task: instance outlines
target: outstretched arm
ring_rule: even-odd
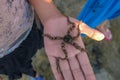
[[[48,24],[46,23],[50,20],[54,20],[61,17],[64,17],[61,13],[56,7],[53,2],[53,0],[29,0],[31,4],[32,4],[36,11],[43,25]],[[103,39],[104,39],[104,35],[100,32],[94,29],[87,27],[89,26],[84,23],[83,22],[81,28],[80,26],[81,33],[83,33],[87,35],[89,37],[95,40],[99,41]],[[48,28],[49,30],[49,27]]]
[[[44,26],[49,20],[53,19],[58,18],[63,16],[60,12],[55,6],[52,0],[29,0],[35,9],[35,10],[37,13],[40,19]]]
[[[44,34],[46,34],[46,36],[44,38],[45,49],[50,62],[53,73],[56,79],[57,80],[95,80],[95,77],[93,71],[89,62],[88,57],[85,51],[84,50],[82,52],[82,48],[83,49],[85,48],[80,36],[79,36],[75,39],[73,39],[73,36],[77,36],[75,35],[78,34],[79,30],[78,29],[79,20],[78,22],[76,19],[69,17],[70,22],[68,20],[61,12],[57,9],[52,0],[29,0],[31,4],[32,4],[36,11],[41,21],[44,26]],[[89,28],[86,24],[82,23],[81,22],[79,28],[81,32],[86,33],[94,38],[95,35],[96,37],[96,34],[102,34],[99,32]],[[70,34],[68,36],[68,30],[70,30]],[[73,26],[74,26],[72,30],[69,29]],[[75,24],[73,24],[69,23],[72,22]],[[88,31],[90,32],[87,32]],[[56,37],[58,38],[55,38]],[[61,39],[58,39],[59,38]]]

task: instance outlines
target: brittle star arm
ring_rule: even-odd
[[[65,43],[63,41],[61,44],[61,48],[65,56],[64,58],[61,58],[61,60],[65,60],[68,59],[68,54],[66,49],[65,48]]]
[[[68,23],[73,25],[74,23],[75,22],[71,22],[69,18],[70,17],[65,15],[67,19]]]
[[[71,34],[70,33],[75,27],[75,23],[71,22],[68,16],[66,16],[67,18],[68,23],[71,24],[71,27],[68,29],[67,34]]]
[[[77,35],[73,37],[73,40],[77,39],[80,35],[80,31],[78,27],[77,30],[78,31]]]
[[[87,51],[76,43],[74,42],[73,42],[69,44],[73,45],[71,46],[75,46],[74,47],[82,52],[84,51],[85,52]]]
[[[63,58],[59,57],[55,57],[56,59],[57,71],[60,72],[61,72],[61,71],[59,63],[60,60],[67,60],[68,58],[67,52],[65,48],[65,43],[63,41],[61,44],[61,48],[65,55],[65,57]]]
[[[68,29],[67,34],[71,35],[70,34],[70,32],[75,28],[75,24],[72,24],[70,28]]]
[[[81,20],[77,27],[77,31],[78,31],[77,35],[73,37],[73,41],[74,40],[79,37],[81,32],[80,33],[79,24],[80,26],[82,22]]]
[[[45,36],[52,40],[62,40],[64,38],[62,37],[55,36],[53,38],[52,36],[48,34],[44,34],[44,36]]]

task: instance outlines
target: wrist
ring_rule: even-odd
[[[51,16],[46,19],[42,21],[42,23],[44,26],[45,28],[47,26],[48,28],[49,24],[55,24],[61,21],[65,16],[61,14],[56,14],[58,15]]]
[[[47,18],[42,20],[42,24],[45,25],[52,21],[56,21],[64,17],[65,16],[60,13],[56,14],[58,13],[54,14],[56,13],[49,15]]]
[[[41,21],[43,25],[47,23],[45,22],[47,22],[52,19],[58,18],[58,17],[62,16],[61,12],[59,11],[55,5],[52,0],[30,0],[30,2],[34,8]]]

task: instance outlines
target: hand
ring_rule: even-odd
[[[53,73],[56,79],[57,80],[95,80],[95,77],[93,71],[89,62],[88,57],[85,51],[81,51],[77,49],[71,45],[70,45],[66,43],[65,42],[65,47],[67,51],[68,55],[68,59],[66,60],[61,60],[60,58],[59,63],[59,65],[56,58],[60,57],[63,58],[64,58],[65,55],[61,48],[61,46],[62,40],[52,40],[47,37],[44,37],[45,49],[50,62]],[[48,34],[52,36],[61,36],[61,37],[65,35],[68,30],[70,26],[69,24],[68,26],[68,23],[66,19],[66,17],[61,17],[61,18],[50,20],[44,24],[44,34]],[[78,38],[78,39],[73,42],[77,43],[80,47],[81,45],[81,48],[85,48],[84,47],[81,37]],[[71,31],[71,35],[74,36],[77,34],[77,29],[76,30]],[[75,22],[77,22],[76,25],[76,29],[78,24],[78,21],[72,18],[70,18],[70,21]],[[60,68],[60,72],[58,69],[58,64]]]

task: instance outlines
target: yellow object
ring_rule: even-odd
[[[91,28],[83,22],[81,20],[79,24],[79,28],[81,32],[81,33],[85,34],[92,39],[97,40],[95,41],[100,41],[104,39],[105,38],[104,34],[100,32],[97,30]]]
[[[91,38],[97,41],[100,41],[104,39],[105,38],[104,34],[100,33],[95,33],[93,37]]]

